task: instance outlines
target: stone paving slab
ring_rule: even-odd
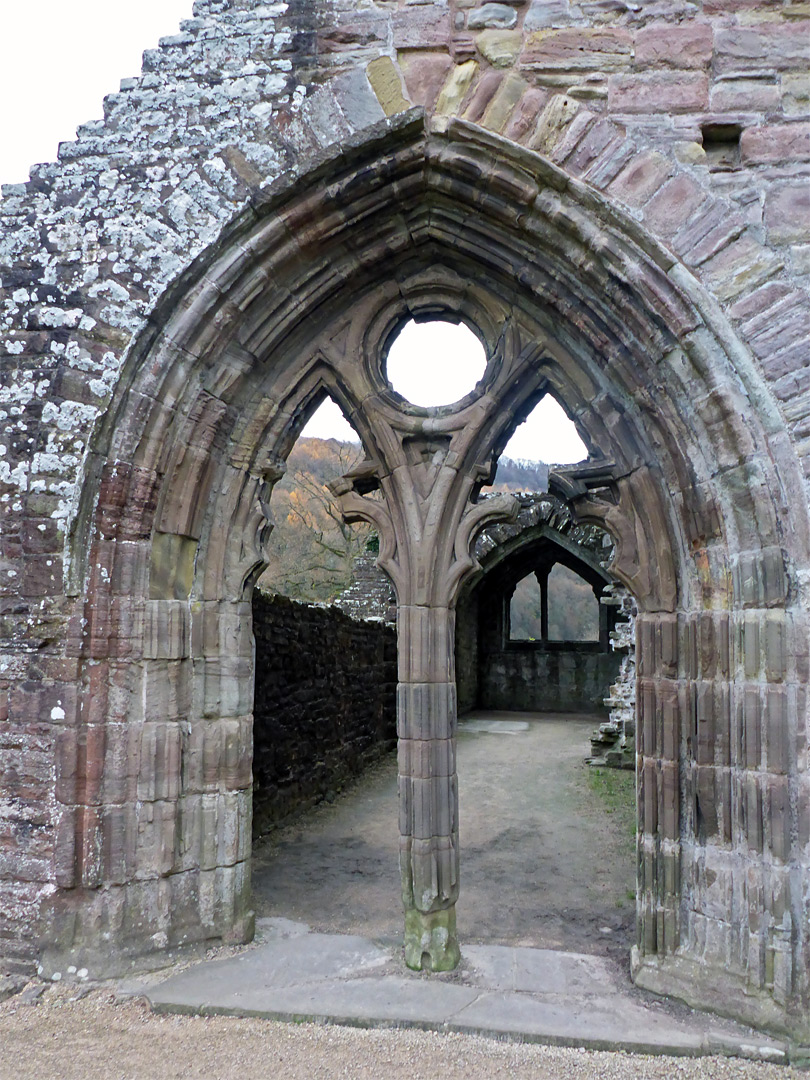
[[[558,1045],[676,1055],[722,1053],[774,1061],[787,1061],[786,1044],[736,1024],[641,994],[626,984],[609,962],[599,957],[548,950],[470,945],[464,951],[462,971],[438,977],[407,972],[397,951],[356,936],[307,933],[307,927],[280,919],[264,920],[262,943],[235,956],[195,964],[159,983],[134,979],[121,986],[122,993],[145,995],[156,1012],[254,1016],[293,1020],[309,1020],[365,1026],[416,1026],[429,1029],[483,1034]]]

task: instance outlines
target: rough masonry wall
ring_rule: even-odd
[[[243,815],[250,778],[229,765],[220,722],[243,741],[250,724],[250,655],[236,589],[202,611],[176,578],[149,578],[160,474],[117,455],[117,441],[141,415],[171,415],[184,388],[159,384],[164,372],[137,368],[159,326],[149,317],[167,296],[180,301],[185,274],[240,211],[259,219],[260,193],[280,178],[303,176],[330,146],[362,143],[372,125],[421,105],[434,125],[459,116],[559,166],[537,200],[551,220],[565,220],[566,184],[586,208],[568,231],[589,239],[574,251],[583,277],[603,259],[603,234],[588,217],[603,194],[642,257],[610,277],[612,303],[638,289],[647,312],[668,311],[671,295],[708,289],[701,320],[671,327],[689,351],[662,358],[662,374],[688,382],[674,410],[700,427],[734,434],[711,460],[711,486],[740,493],[722,523],[729,559],[709,553],[717,527],[695,502],[693,563],[701,585],[683,612],[654,610],[640,618],[640,740],[643,751],[643,948],[648,956],[677,953],[782,1005],[808,1000],[807,877],[810,861],[806,661],[810,583],[806,521],[810,472],[810,369],[806,364],[810,230],[807,202],[810,137],[806,7],[788,0],[674,0],[632,6],[598,0],[495,3],[311,0],[286,5],[206,0],[174,36],[146,54],[143,73],[106,99],[103,119],[85,125],[55,163],[34,168],[29,184],[5,188],[0,211],[0,640],[0,945],[12,961],[31,967],[57,901],[63,928],[73,926],[83,905],[99,902],[97,920],[138,951],[198,928],[212,890],[231,880],[244,912],[249,844],[229,829],[206,833],[194,813]],[[189,472],[215,450],[221,395],[250,359],[239,354],[209,376],[209,410],[193,413],[185,463]],[[721,341],[735,373],[733,392],[769,434],[766,453],[734,426],[734,408],[712,384],[712,349]],[[193,565],[195,536],[158,528],[154,569]],[[200,933],[217,936],[238,917],[224,901]],[[632,405],[651,417],[662,400],[652,379]],[[187,820],[215,848],[198,857],[181,834]],[[140,384],[121,419],[121,373]],[[760,516],[766,494],[782,508],[775,524]],[[207,674],[203,699],[190,692],[192,669]],[[783,487],[758,479],[768,454]],[[84,485],[93,493],[87,522],[76,517]],[[650,261],[668,276],[664,294],[651,285]],[[131,837],[148,838],[134,866]],[[565,318],[576,325],[582,309],[572,300]],[[675,491],[690,478],[666,476]]]
[[[574,645],[546,650],[528,646],[516,645],[493,652],[485,647],[481,654],[481,670],[479,678],[479,708],[501,710],[606,713],[604,699],[619,670],[620,659],[616,654],[602,652],[586,646],[578,648]]]
[[[589,644],[582,646],[559,644],[547,649],[530,644],[504,642],[502,619],[503,597],[499,594],[493,599],[484,588],[469,591],[459,604],[456,623],[456,673],[459,714],[480,709],[528,711],[605,712],[604,699],[620,668],[621,656],[613,652],[606,652]]]
[[[336,793],[396,743],[396,630],[379,622],[358,621],[333,608],[303,604],[278,596],[268,596],[256,591],[253,600],[253,625],[256,644],[256,682],[254,706],[253,831],[257,837],[295,812]]]

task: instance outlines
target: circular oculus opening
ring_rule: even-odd
[[[408,320],[389,347],[386,363],[386,376],[393,389],[409,403],[422,407],[431,407],[448,405],[460,400],[472,391],[485,372],[486,356],[482,343],[466,324],[437,320],[419,322]]]

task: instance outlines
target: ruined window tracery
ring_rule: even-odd
[[[518,582],[509,600],[508,640],[512,642],[549,644],[576,643],[598,643],[600,639],[600,617],[599,602],[591,586],[579,574],[559,563],[531,572]]]
[[[486,355],[481,341],[465,323],[438,319],[418,322],[412,318],[404,325],[390,344],[384,366],[385,373],[392,388],[408,402],[421,407],[434,407],[452,404],[474,391],[486,368]]]

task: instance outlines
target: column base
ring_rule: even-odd
[[[456,968],[460,960],[460,952],[457,938],[455,905],[426,914],[414,908],[407,909],[405,913],[405,961],[408,967],[414,970],[449,971]]]

